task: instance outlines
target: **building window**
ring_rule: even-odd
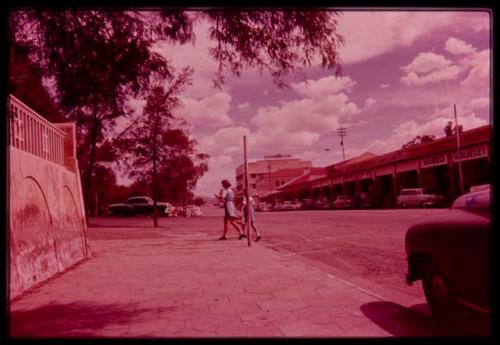
[[[257,187],[257,185],[255,184],[251,184],[251,188],[256,189]]]

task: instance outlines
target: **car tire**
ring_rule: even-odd
[[[404,203],[400,203],[399,207],[400,205],[400,208],[406,208],[407,207],[406,203],[402,202]]]
[[[450,322],[455,314],[456,308],[456,303],[446,278],[436,267],[436,266],[430,263],[428,265],[422,281],[423,288],[426,299],[433,316],[438,322]]]

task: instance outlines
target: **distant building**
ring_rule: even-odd
[[[249,194],[257,198],[261,198],[268,194],[278,186],[286,183],[292,179],[305,173],[312,165],[311,161],[306,161],[291,157],[290,155],[281,155],[266,156],[264,160],[258,160],[254,162],[248,162],[249,190]],[[236,169],[236,186],[235,195],[237,199],[242,197],[244,186],[244,163]]]
[[[408,188],[428,188],[433,192],[444,196],[448,203],[460,195],[458,160],[462,162],[463,186],[464,192],[468,192],[471,187],[491,183],[491,126],[487,125],[461,132],[460,137],[460,159],[457,150],[457,140],[455,136],[442,137],[432,141],[415,145],[381,155],[377,155],[367,152],[348,160],[327,166],[323,171],[313,169],[308,173],[276,188],[267,198],[269,202],[309,198],[317,199],[326,197],[331,200],[342,194],[366,193],[380,206],[391,207],[395,205],[395,201],[401,189]]]

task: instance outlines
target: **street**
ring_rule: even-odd
[[[183,218],[160,218],[159,227],[154,228],[152,217],[105,217],[90,219],[86,237],[92,253],[91,258],[26,294],[11,305],[12,336],[92,337],[253,336],[324,336],[328,337],[373,336],[432,336],[485,335],[491,333],[473,322],[462,322],[451,327],[436,322],[431,316],[419,284],[409,287],[404,284],[403,273],[405,268],[403,242],[406,226],[422,217],[443,213],[446,209],[424,210],[297,211],[256,214],[263,234],[263,240],[248,247],[246,240],[238,240],[238,233],[233,228],[225,241],[218,241],[222,228],[222,209],[205,208],[203,217]]]
[[[404,278],[406,266],[404,247],[404,235],[409,225],[425,218],[447,212],[447,209],[398,209],[394,210],[344,210],[261,212],[256,213],[256,220],[264,238],[258,244],[272,249],[286,256],[290,256],[338,277],[354,285],[375,295],[402,305],[413,305],[420,304],[419,312],[428,316],[430,312],[425,304],[425,300],[420,281],[411,286],[406,285]],[[203,217],[193,218],[160,218],[160,230],[158,237],[167,228],[180,226],[211,234],[215,240],[221,235],[223,210],[218,208],[203,208]],[[112,226],[130,227],[131,231],[119,235],[114,232],[107,235],[101,231],[95,233],[91,227],[88,231],[90,239],[104,239],[110,236],[125,238],[141,238],[145,236],[154,236],[151,231],[146,234],[134,231],[134,227],[148,226],[152,227],[152,218],[137,217],[127,218],[103,217],[92,219],[90,224],[101,227]],[[237,241],[237,232],[230,226],[228,233],[228,241],[236,241],[235,245],[247,246],[246,240]]]

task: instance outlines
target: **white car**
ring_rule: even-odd
[[[195,205],[187,205],[185,209],[186,215],[186,217],[198,217],[202,216],[202,213],[200,207]]]
[[[409,207],[421,207],[438,206],[443,204],[443,196],[432,194],[428,189],[422,188],[414,188],[410,189],[401,189],[400,195],[397,199],[397,206],[402,208]]]
[[[292,202],[290,201],[285,201],[281,204],[279,204],[279,207],[274,209],[281,210],[292,210]]]

